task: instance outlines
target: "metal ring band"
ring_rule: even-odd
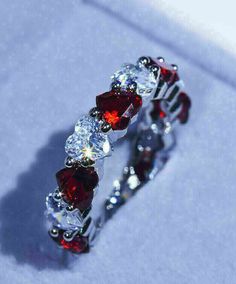
[[[113,75],[110,91],[96,97],[96,107],[89,111],[89,115],[83,117],[77,122],[74,133],[67,139],[66,146],[67,157],[65,163],[65,167],[56,174],[58,185],[54,192],[49,194],[46,199],[47,208],[46,213],[50,228],[49,235],[60,246],[74,253],[87,252],[106,221],[110,219],[115,212],[144,185],[150,180],[154,178],[167,162],[169,155],[175,144],[174,127],[177,123],[183,124],[187,122],[191,103],[189,98],[183,90],[184,84],[179,78],[177,65],[167,65],[163,58],[140,57],[135,65],[129,64],[123,65],[121,69]],[[96,220],[92,220],[91,214],[94,191],[101,178],[104,158],[111,155],[113,143],[126,134],[128,126],[136,121],[136,133],[134,139],[134,148],[130,160],[124,169],[122,177],[114,182],[112,192],[104,203],[100,217]]]

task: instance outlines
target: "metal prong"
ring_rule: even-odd
[[[101,126],[101,131],[105,133],[109,132],[111,129],[111,125],[107,122],[104,121],[102,125]]]
[[[154,66],[154,65],[150,67],[151,73],[152,71],[156,79],[159,77],[160,73],[160,68],[158,66]]]
[[[66,209],[69,213],[70,212],[74,210],[74,207],[71,205],[70,205],[66,207]]]
[[[64,163],[67,168],[71,168],[72,167],[76,164],[76,160],[71,157],[68,156],[68,158],[67,156]]]
[[[138,65],[141,65],[146,67],[150,62],[150,58],[145,56],[143,56],[139,58],[137,62]]]
[[[137,83],[135,82],[133,82],[128,85],[128,90],[134,92],[137,90]]]
[[[158,61],[163,62],[165,62],[165,59],[162,57],[157,57]]]
[[[89,111],[90,116],[95,117],[99,115],[100,114],[100,110],[99,112],[98,108],[95,107],[93,108]]]
[[[68,242],[72,241],[74,237],[77,232],[78,231],[65,231],[63,234],[63,236],[64,240]]]
[[[53,195],[53,199],[57,202],[61,200],[61,195],[60,191],[55,191],[55,193]]]
[[[112,90],[116,90],[120,89],[121,85],[122,84],[118,81],[115,81],[111,83],[111,88]]]
[[[95,163],[96,162],[88,158],[84,157],[81,162],[81,165],[84,167],[89,167],[94,165]]]
[[[171,65],[175,71],[178,71],[178,66],[175,64],[171,64]]]
[[[53,229],[49,230],[49,233],[51,237],[56,238],[59,236],[59,230],[55,228],[51,228]]]

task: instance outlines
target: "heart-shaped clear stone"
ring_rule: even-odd
[[[137,87],[136,93],[141,96],[144,97],[148,96],[157,85],[157,81],[153,72],[145,67],[143,66],[136,65],[130,64],[126,64],[122,66],[120,70],[116,71],[112,77],[113,84],[114,83],[119,83],[121,88],[121,89],[125,90],[129,88],[129,87],[132,83],[136,83]]]
[[[66,142],[65,149],[66,153],[71,157],[77,160],[83,160],[84,158],[88,158],[94,161],[109,155],[111,150],[111,146],[107,135],[100,131],[100,125],[99,121],[95,118],[88,116],[83,116],[77,123],[75,127],[75,132],[70,136],[68,138]]]

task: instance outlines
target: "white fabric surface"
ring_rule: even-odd
[[[235,164],[236,160],[235,137],[236,96],[235,91],[235,59],[213,43],[204,41],[174,22],[145,1],[98,1],[44,0],[18,1],[0,1],[0,63],[0,148],[1,180],[0,203],[0,283],[14,284],[43,283],[156,283],[160,284],[185,283],[236,283],[236,230],[236,217]],[[186,84],[186,88],[191,97],[193,105],[189,124],[177,129],[178,143],[171,159],[158,177],[139,192],[105,227],[95,247],[87,254],[67,260],[48,237],[44,227],[44,196],[56,186],[54,173],[63,166],[64,154],[64,142],[77,119],[94,105],[95,96],[108,88],[110,75],[124,62],[133,62],[141,55],[146,55],[161,56],[180,66],[180,73]],[[98,207],[111,188],[112,180],[117,177],[126,161],[128,145],[124,143],[115,149],[114,156],[106,161],[104,177],[96,203]]]

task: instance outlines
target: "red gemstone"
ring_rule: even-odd
[[[76,168],[65,168],[59,171],[56,175],[57,181],[59,188],[62,193],[62,196],[65,201],[79,209],[81,211],[85,210],[91,205],[93,197],[93,189],[97,186],[98,182],[98,176],[96,172],[93,167],[86,167],[88,168],[81,167]]]
[[[75,236],[73,240],[69,242],[64,240],[63,238],[61,239],[59,244],[65,249],[70,251],[74,253],[78,253],[85,252],[88,248],[88,238],[86,237],[81,236],[77,235],[78,236]]]
[[[183,104],[182,105],[182,107],[180,113],[178,114],[178,118],[180,122],[181,123],[183,124],[187,122],[189,115],[189,110],[191,106],[191,102],[190,98],[186,94],[182,92],[181,94],[180,92],[178,99],[179,103]]]
[[[59,236],[57,237],[53,237],[49,234],[54,241],[59,245],[65,249],[70,251],[74,253],[78,253],[87,252],[89,248],[88,239],[88,237],[80,236],[79,234],[74,237],[72,241],[68,242],[69,241],[64,240],[63,235],[64,231],[62,230],[59,231]]]
[[[162,119],[166,117],[166,113],[162,110],[161,105],[161,100],[156,100],[152,102],[153,104],[153,108],[150,114],[153,119],[155,120],[159,118],[163,118]]]
[[[159,69],[160,67],[161,77],[164,81],[170,85],[174,84],[175,82],[179,80],[179,77],[177,72],[174,68],[174,67],[164,62],[159,61],[158,59],[152,58],[151,59],[151,65],[155,65],[159,67]]]
[[[103,112],[103,118],[111,125],[113,130],[121,130],[125,129],[128,125],[131,119],[139,110],[142,104],[142,100],[140,96],[133,92],[125,91],[112,90],[112,91],[107,92],[96,97],[96,103],[99,110]]]

